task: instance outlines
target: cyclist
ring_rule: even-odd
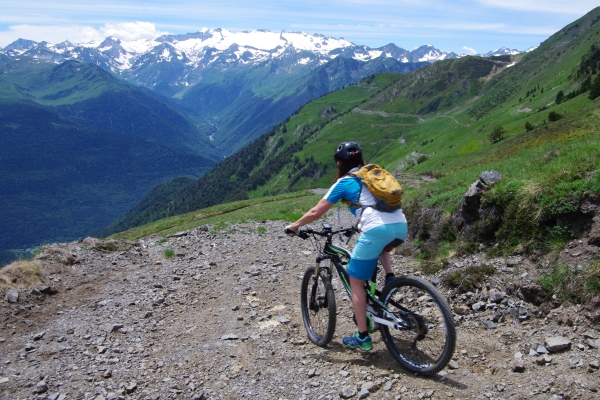
[[[323,215],[336,203],[341,200],[350,205],[350,210],[358,219],[358,227],[361,233],[352,252],[348,270],[352,295],[352,304],[358,327],[358,331],[354,335],[343,338],[343,345],[348,348],[368,351],[372,349],[372,341],[368,333],[366,313],[366,295],[364,289],[365,282],[372,277],[379,259],[386,273],[386,283],[394,277],[391,266],[390,253],[383,250],[396,239],[404,240],[408,231],[407,221],[401,209],[391,212],[381,212],[372,207],[353,207],[353,204],[374,205],[376,201],[372,194],[362,184],[359,178],[347,174],[356,171],[365,164],[362,150],[356,142],[343,142],[336,149],[334,157],[338,170],[335,183],[318,203],[295,222],[285,228],[285,233],[297,235],[299,228],[317,220]]]

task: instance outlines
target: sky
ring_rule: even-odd
[[[57,43],[67,40],[76,43],[102,39],[110,35],[124,40],[147,38],[152,39],[166,33],[177,34],[196,32],[204,28],[223,28],[234,32],[266,29],[275,32],[283,31],[317,33],[336,38],[344,38],[356,44],[375,48],[392,43],[409,51],[428,43],[443,51],[464,54],[485,53],[503,46],[523,51],[540,43],[565,26],[581,17],[599,5],[598,0],[542,0],[261,0],[218,0],[214,1],[196,0],[96,0],[0,0],[0,48],[19,38]]]

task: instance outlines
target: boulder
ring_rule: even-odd
[[[561,351],[570,347],[571,343],[572,342],[568,339],[560,336],[556,336],[554,337],[550,337],[545,339],[546,349],[550,352],[556,352]]]
[[[461,213],[464,220],[468,224],[476,221],[480,219],[479,212],[481,195],[484,191],[502,178],[500,174],[497,171],[493,170],[491,171],[487,171],[482,173],[477,181],[473,183],[463,197],[463,203],[461,207]]]
[[[6,300],[10,303],[17,303],[19,299],[19,291],[15,288],[11,288],[6,294]]]
[[[489,298],[488,296],[489,301],[493,303],[497,303],[501,302],[504,298],[504,294],[501,292],[497,290],[492,290],[489,294]]]

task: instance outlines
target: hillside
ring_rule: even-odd
[[[598,204],[600,177],[598,173],[598,103],[591,88],[599,84],[597,67],[600,9],[596,9],[553,35],[537,49],[525,55],[486,58],[472,57],[441,61],[404,75],[380,74],[313,101],[247,148],[228,158],[178,196],[169,200],[169,208],[147,198],[145,204],[155,206],[155,217],[174,215],[226,201],[330,185],[332,172],[331,154],[337,143],[346,140],[356,140],[363,146],[369,162],[376,162],[395,172],[407,185],[405,208],[411,220],[411,235],[421,238],[414,249],[439,268],[448,254],[469,249],[474,243],[497,244],[500,251],[532,252],[552,248],[553,244],[575,237],[588,230],[593,216],[585,204]],[[482,196],[479,210],[473,221],[465,222],[459,207],[465,190],[482,172],[496,169],[503,179]],[[413,182],[425,182],[417,189],[411,188]],[[566,101],[555,101],[561,91]],[[423,177],[434,177],[433,182],[427,184]]]
[[[209,139],[201,135],[187,117],[159,99],[115,77],[97,66],[73,61],[56,64],[25,56],[14,58],[2,56],[0,60],[0,164],[2,188],[0,217],[4,221],[0,228],[0,249],[13,251],[12,258],[22,255],[25,249],[56,241],[72,240],[92,234],[132,208],[155,186],[180,176],[198,178],[215,164],[219,157]],[[11,258],[4,252],[0,262]]]
[[[412,71],[428,64],[424,62],[402,63],[394,59],[377,59],[365,62],[358,61],[350,58],[338,57],[308,71],[305,66],[295,64],[301,55],[294,54],[287,59],[273,61],[260,64],[252,68],[210,72],[206,72],[202,80],[192,87],[183,91],[175,96],[177,105],[187,110],[195,121],[210,121],[210,127],[199,127],[202,132],[210,134],[215,144],[224,155],[230,155],[249,144],[266,131],[279,124],[306,103],[327,93],[355,83],[364,77],[379,72],[390,71],[399,73]]]
[[[370,78],[340,91],[329,94],[309,103],[293,116],[285,121],[291,127],[291,121],[296,121],[300,118],[306,120],[304,128],[282,134],[273,129],[236,154],[221,161],[202,178],[194,182],[180,194],[173,194],[167,197],[150,195],[134,209],[102,233],[108,234],[124,230],[133,226],[154,221],[158,219],[183,213],[224,202],[248,198],[248,190],[254,190],[263,185],[279,173],[302,147],[318,128],[316,124],[322,125],[339,113],[346,113],[399,77],[395,74],[380,74],[377,79]],[[318,171],[323,174],[328,170],[324,164]],[[349,99],[344,95],[349,92],[353,94]],[[157,192],[166,192],[166,190],[157,188]],[[328,109],[329,113],[322,113],[323,109]],[[278,130],[284,129],[280,125]]]
[[[23,249],[50,242],[72,240],[89,235],[107,224],[135,205],[149,190],[157,184],[181,175],[198,176],[212,166],[214,162],[192,154],[183,154],[141,138],[108,131],[93,130],[66,120],[42,107],[21,103],[0,104],[0,161],[0,185],[2,189],[0,199],[0,249]]]
[[[91,129],[121,133],[152,141],[180,152],[197,153],[214,160],[217,156],[217,152],[207,137],[200,135],[190,121],[171,107],[94,65],[81,63],[76,61],[67,61],[59,65],[47,63],[28,57],[22,57],[17,60],[5,58],[0,64],[3,84],[0,95],[4,103],[31,102],[50,109],[64,118]]]

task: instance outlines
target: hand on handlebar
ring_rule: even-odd
[[[290,236],[298,236],[299,232],[300,231],[296,228],[293,228],[292,225],[289,225],[284,228],[285,235],[286,234]]]

